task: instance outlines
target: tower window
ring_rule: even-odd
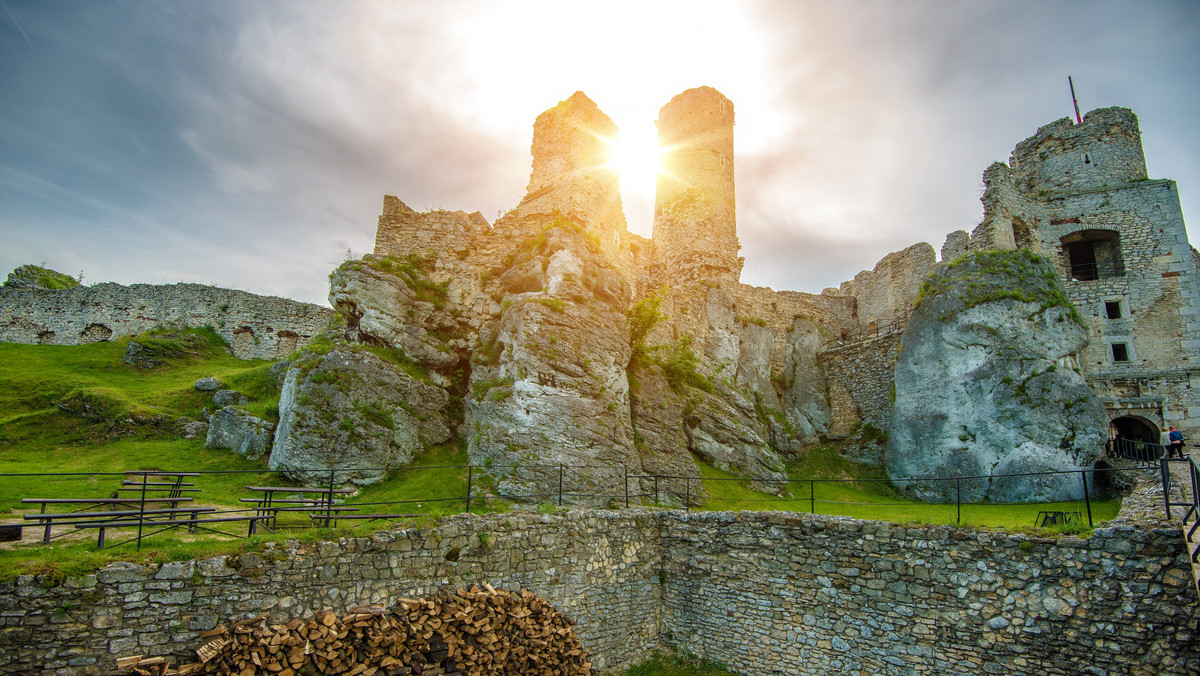
[[[1120,301],[1106,301],[1104,304],[1107,318],[1111,320],[1122,318],[1121,304]]]
[[[1112,343],[1111,346],[1112,355],[1114,363],[1126,363],[1130,361],[1128,351],[1128,345],[1124,343]]]
[[[1060,240],[1065,261],[1071,279],[1085,281],[1111,277],[1119,277],[1125,275],[1118,232],[1110,230],[1084,230],[1067,235]]]

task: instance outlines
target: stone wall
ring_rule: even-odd
[[[911,311],[913,302],[917,295],[922,281],[927,277],[937,263],[936,254],[930,244],[922,242],[911,246],[901,251],[890,253],[878,262],[872,270],[859,272],[852,281],[844,282],[841,286],[841,293],[855,297],[857,305],[857,317],[859,325],[865,328],[880,325],[903,322]]]
[[[883,429],[890,429],[894,394],[894,369],[903,333],[899,332],[840,346],[831,346],[820,354],[820,362],[825,371],[830,394],[830,405],[832,413],[832,424],[829,434],[830,438],[844,438],[861,422],[870,420]]]
[[[1045,191],[1080,190],[1123,183],[1146,178],[1147,173],[1137,118],[1129,108],[1111,107],[1094,110],[1086,114],[1080,125],[1066,117],[1039,128],[1035,135],[1019,143],[1013,151],[1009,164],[1016,176],[1016,183],[1023,193],[1036,194]]]
[[[1173,675],[1193,674],[1200,665],[1200,642],[1193,619],[1197,603],[1182,539],[1175,528],[1140,529],[1125,525],[1097,529],[1091,538],[1038,539],[1019,534],[959,529],[946,526],[910,526],[788,513],[708,513],[673,514],[664,520],[663,549],[666,553],[663,626],[673,645],[724,664],[735,672],[749,674],[928,674],[972,676],[995,673]]]
[[[306,616],[321,608],[342,609],[486,582],[503,589],[529,588],[576,622],[576,632],[597,668],[616,668],[664,644],[709,657],[745,674],[911,674],[915,673],[1194,674],[1200,659],[1194,616],[1200,608],[1191,585],[1185,548],[1176,528],[1121,525],[1097,529],[1091,538],[1041,539],[1015,534],[937,526],[907,526],[805,514],[651,511],[455,516],[432,528],[415,528],[333,543],[283,545],[258,553],[157,565],[111,564],[97,573],[55,584],[31,575],[0,586],[0,671],[95,675],[123,656],[176,654],[191,661],[202,632],[220,623],[266,613],[275,621]]]
[[[30,344],[76,345],[142,333],[156,328],[211,327],[230,344],[236,357],[247,359],[279,359],[301,347],[326,327],[334,313],[328,308],[286,299],[197,284],[150,285],[140,284],[125,286],[112,283],[58,290],[0,288],[0,341]]]

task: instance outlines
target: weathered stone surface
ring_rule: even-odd
[[[213,393],[213,405],[219,408],[241,404],[247,402],[248,398],[235,390],[219,390]]]
[[[638,453],[641,468],[644,474],[675,478],[667,480],[638,482],[632,490],[649,497],[649,502],[663,504],[678,504],[684,499],[690,497],[694,504],[701,504],[707,495],[699,482],[686,482],[678,477],[699,477],[700,473],[690,450],[684,422],[687,405],[683,396],[671,389],[658,366],[653,364],[645,364],[630,372],[630,380],[637,383],[637,388],[631,390],[631,419],[634,429],[634,446]]]
[[[333,315],[331,309],[292,300],[197,284],[175,284],[165,285],[101,283],[57,290],[0,287],[0,341],[30,344],[76,345],[141,334],[159,328],[191,328],[210,327],[229,344],[235,357],[246,359],[279,359],[302,347],[328,324]]]
[[[192,420],[182,417],[175,420],[175,434],[184,439],[193,439],[207,436],[208,422]]]
[[[623,469],[637,464],[629,415],[628,383],[625,370],[630,355],[624,316],[602,305],[588,305],[540,296],[519,301],[507,310],[496,328],[495,340],[482,345],[473,363],[471,394],[467,402],[468,452],[472,463],[489,465],[499,478],[498,489],[505,495],[532,496],[544,493],[550,484],[550,474],[542,474],[532,466],[560,464],[589,467],[575,470],[566,479],[567,502],[596,504],[623,492]]]
[[[831,422],[831,415],[825,375],[817,360],[817,355],[824,340],[817,325],[809,320],[797,316],[786,336],[782,380],[782,393],[781,401],[784,412],[794,428],[798,438],[808,441],[814,440],[828,433]]]
[[[421,262],[416,259],[390,259],[367,255],[360,261],[348,261],[333,272],[330,279],[330,303],[347,320],[347,338],[361,343],[399,347],[411,359],[435,369],[443,369],[457,363],[458,358],[444,341],[431,334],[429,330],[441,327],[451,329],[456,325],[434,304],[445,302],[438,290],[427,278]]]
[[[442,388],[422,381],[366,350],[347,345],[323,355],[308,354],[292,363],[282,389],[279,406],[280,417],[268,466],[300,481],[328,481],[329,471],[334,469],[336,483],[370,484],[386,476],[385,469],[410,462],[415,452],[426,445],[444,442],[451,436],[443,415],[449,397]]]
[[[1122,506],[1121,518],[1085,537],[1031,538],[1024,534],[938,526],[915,526],[797,513],[574,510],[552,515],[520,511],[485,516],[458,515],[435,524],[319,543],[269,543],[267,551],[158,565],[111,563],[95,574],[61,581],[28,574],[0,583],[0,673],[98,674],[113,671],[116,657],[173,654],[192,662],[202,630],[265,613],[273,625],[329,608],[342,615],[349,608],[486,582],[499,589],[530,589],[570,616],[594,666],[617,671],[659,646],[688,650],[744,674],[944,674],[948,676],[1019,673],[1070,676],[1085,674],[1194,674],[1200,666],[1200,638],[1194,626],[1199,604],[1188,580],[1187,548],[1176,527],[1145,515],[1162,513],[1161,488],[1137,493]],[[1131,504],[1146,505],[1150,511],[1130,514]]]
[[[728,388],[718,388],[720,395],[708,393],[693,388],[687,392],[694,403],[691,411],[684,417],[689,449],[717,468],[756,479],[755,486],[773,493],[782,490],[782,484],[772,483],[785,479],[782,462],[756,428],[753,404]]]
[[[149,349],[135,341],[131,341],[127,346],[122,358],[124,363],[139,369],[152,369],[166,364],[166,362],[159,353]]]
[[[194,385],[196,390],[207,392],[219,390],[223,384],[219,379],[210,376],[198,379]]]
[[[888,474],[895,479],[1018,474],[1089,468],[1104,447],[1107,420],[1103,407],[1078,372],[1077,356],[1087,343],[1086,332],[1059,285],[1052,266],[1027,251],[972,253],[938,270],[905,332],[895,374],[896,400],[886,461]],[[1077,473],[1038,477],[1009,477],[962,482],[962,500],[1002,502],[1081,499],[1083,486]],[[898,484],[907,494],[934,501],[955,500],[955,482],[907,482]]]
[[[275,426],[270,422],[251,415],[247,412],[228,404],[208,416],[208,426],[205,447],[230,449],[249,459],[257,459],[270,451]]]

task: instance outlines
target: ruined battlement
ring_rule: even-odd
[[[736,256],[740,248],[736,230],[736,210],[734,186],[733,135],[734,114],[732,103],[715,89],[701,86],[678,95],[659,111],[658,130],[663,169],[657,183],[654,223],[654,239],[658,247],[659,261],[664,278],[678,283],[707,279],[738,282],[744,260]]]
[[[374,253],[380,256],[403,256],[411,253],[423,256],[435,256],[443,251],[457,252],[469,245],[470,240],[490,230],[490,224],[478,211],[468,214],[462,211],[437,210],[428,212],[415,212],[395,196],[385,195],[382,212],[378,221]]]
[[[1025,193],[1036,194],[1045,192],[1076,191],[1122,184],[1146,178],[1147,173],[1137,117],[1130,109],[1111,107],[1090,111],[1079,125],[1066,117],[1039,128],[1036,134],[1018,144],[1012,154],[1009,165],[1014,172],[1016,185]]]

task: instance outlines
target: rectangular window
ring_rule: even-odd
[[[1105,311],[1108,319],[1118,319],[1122,318],[1121,307],[1120,301],[1107,301],[1104,303],[1105,307]]]
[[[1113,361],[1117,363],[1129,362],[1128,348],[1127,344],[1121,343],[1112,343],[1111,346]]]

